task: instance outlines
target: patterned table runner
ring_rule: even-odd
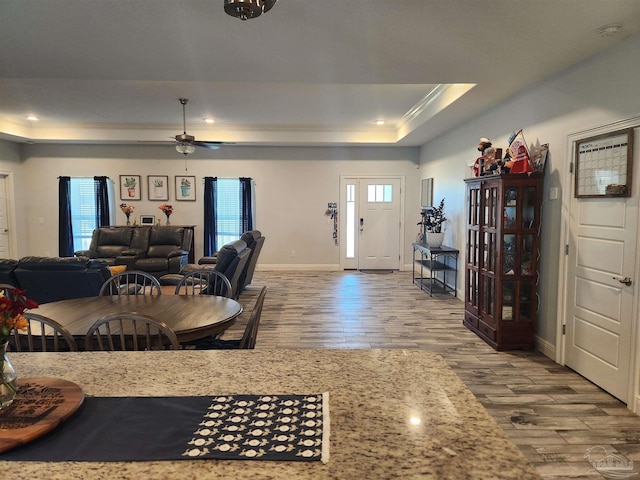
[[[328,393],[301,395],[223,395],[211,397],[86,397],[84,404],[74,416],[53,432],[24,446],[0,454],[0,460],[37,461],[143,461],[201,459],[297,461],[329,461],[329,408]]]

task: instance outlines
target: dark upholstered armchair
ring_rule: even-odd
[[[238,240],[223,246],[217,253],[217,261],[215,265],[215,269],[226,276],[231,283],[233,292],[231,298],[238,298],[241,290],[239,282],[240,278],[249,259],[251,251],[243,240]]]
[[[241,293],[252,281],[253,274],[255,270],[258,258],[265,240],[260,231],[256,230],[252,230],[244,233],[240,239],[246,242],[248,247],[251,251],[248,261],[241,274],[238,283],[239,293]]]
[[[248,259],[242,268],[237,283],[237,288],[233,287],[237,290],[236,296],[240,294],[251,282],[256,266],[265,238],[259,230],[251,230],[242,234],[240,241],[244,242],[250,251]],[[220,252],[215,252],[213,255],[200,258],[198,262],[201,265],[213,265],[218,263],[218,256]],[[226,270],[227,265],[215,268],[219,270]],[[222,247],[223,249],[228,246],[234,246],[235,241]]]

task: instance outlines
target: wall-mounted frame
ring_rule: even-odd
[[[132,201],[141,200],[141,175],[119,175],[120,183],[120,196],[121,200],[127,200]]]
[[[168,176],[147,175],[148,185],[148,199],[151,201],[168,201],[169,197]]]
[[[575,155],[575,197],[583,198],[596,197],[631,197],[633,154],[633,129],[629,128],[581,139],[576,142]]]
[[[196,201],[196,193],[195,176],[175,176],[175,196],[177,201]]]
[[[155,216],[151,215],[140,215],[140,225],[151,225],[151,226],[155,225]]]
[[[433,206],[433,178],[426,178],[421,180],[421,207]]]

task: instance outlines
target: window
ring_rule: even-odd
[[[356,225],[355,208],[355,200],[356,184],[347,184],[346,189],[346,258],[355,258],[355,235],[357,227]]]
[[[242,220],[240,184],[239,178],[218,178],[217,183],[216,213],[217,218],[216,231],[216,245],[221,246],[236,240],[242,235]]]
[[[98,209],[96,203],[96,185],[95,178],[71,178],[70,183],[71,219],[73,234],[73,247],[74,251],[85,250],[89,248],[94,228],[98,228]],[[114,198],[112,181],[108,181],[109,197],[109,210],[113,216],[113,207],[111,199]]]
[[[211,255],[224,245],[238,239],[244,232],[253,230],[255,205],[254,200],[254,184],[251,178],[228,178],[204,177],[204,240],[203,251],[205,256]]]
[[[373,203],[377,203],[382,202],[387,203],[392,202],[392,185],[388,184],[369,184],[368,187],[368,202]]]

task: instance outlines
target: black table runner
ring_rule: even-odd
[[[245,459],[287,461],[328,461],[329,440],[328,393],[303,395],[234,395],[199,397],[86,397],[83,405],[73,417],[52,432],[28,444],[0,454],[0,460],[31,461],[147,461],[193,459]]]

